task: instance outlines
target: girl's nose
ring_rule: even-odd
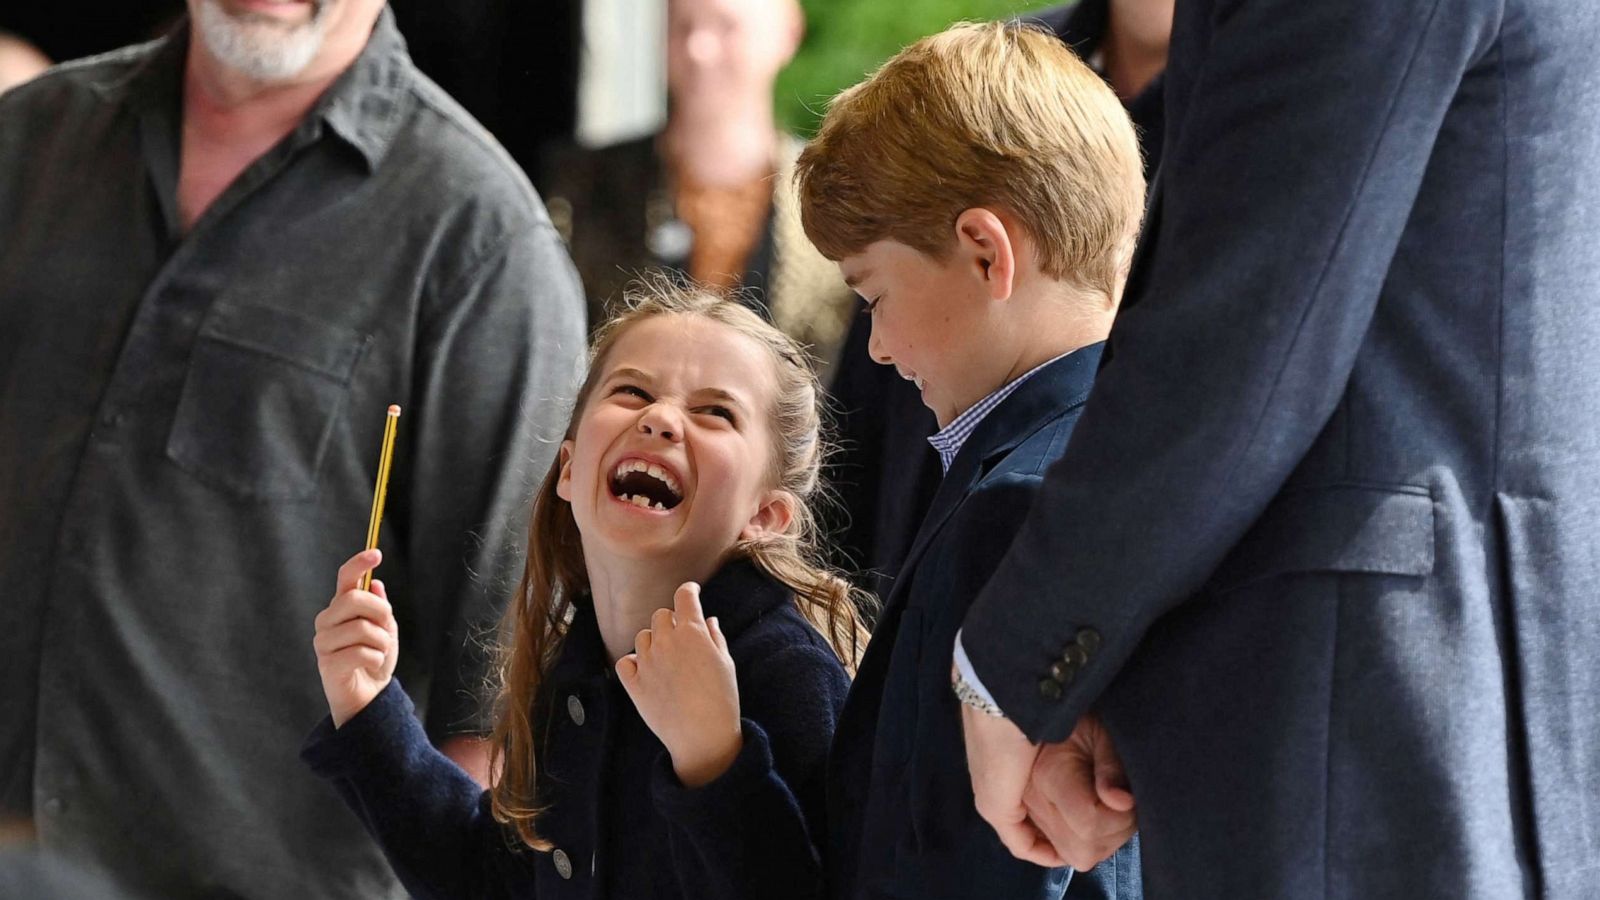
[[[640,432],[648,436],[658,436],[670,442],[678,442],[682,440],[683,431],[681,420],[674,412],[662,408],[661,404],[655,404],[646,410],[639,420],[638,427]]]

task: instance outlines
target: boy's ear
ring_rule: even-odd
[[[556,491],[557,496],[562,499],[571,502],[571,467],[574,443],[571,439],[563,440],[559,448],[559,470]]]
[[[756,512],[740,532],[739,539],[743,541],[754,541],[766,536],[785,533],[794,521],[798,499],[787,490],[774,489],[767,492]]]
[[[1001,218],[991,210],[975,206],[964,211],[958,217],[955,224],[958,254],[962,257],[963,264],[970,265],[972,273],[983,283],[985,292],[991,300],[1004,301],[1012,296],[1017,270],[1016,251],[1021,249],[1014,244],[1013,235]]]

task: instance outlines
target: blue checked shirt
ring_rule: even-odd
[[[1075,351],[1069,351],[1032,369],[988,395],[958,416],[942,429],[927,439],[940,456],[943,472],[947,473],[954,459],[965,442],[985,417],[1011,394],[1042,369],[1069,355]]]

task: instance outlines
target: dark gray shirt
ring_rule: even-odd
[[[34,816],[45,846],[94,857],[126,883],[166,896],[373,897],[395,890],[388,869],[351,814],[295,758],[302,735],[326,712],[310,641],[314,616],[331,597],[336,566],[363,544],[387,405],[404,406],[382,537],[385,579],[401,625],[400,671],[435,740],[472,725],[481,666],[463,639],[474,625],[492,621],[516,576],[532,487],[551,459],[583,351],[583,297],[570,262],[529,184],[489,136],[412,66],[387,11],[365,52],[292,134],[256,162],[184,234],[175,207],[185,35],[58,68],[0,100],[0,816]]]

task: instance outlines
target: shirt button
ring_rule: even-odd
[[[586,717],[584,708],[579,698],[575,695],[569,695],[567,702],[567,708],[570,717],[574,724],[581,726],[585,723]]]
[[[51,797],[46,800],[43,805],[43,810],[48,814],[54,816],[60,815],[65,810],[65,803],[60,797]]]
[[[557,849],[552,856],[553,862],[558,874],[563,880],[571,879],[573,871],[570,859],[564,851]]]

